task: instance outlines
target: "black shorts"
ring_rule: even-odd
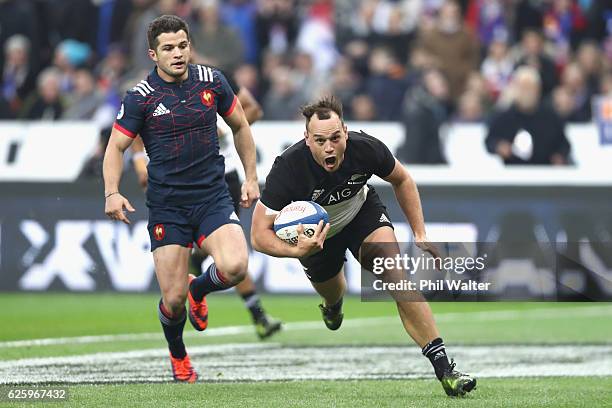
[[[367,198],[360,210],[351,222],[333,237],[326,240],[321,251],[306,258],[299,259],[308,278],[313,282],[325,282],[338,274],[346,260],[345,255],[347,248],[358,260],[360,247],[367,236],[380,227],[387,226],[393,227],[387,210],[373,187],[369,186]]]
[[[242,207],[240,206],[241,190],[242,184],[238,172],[235,170],[225,174],[225,178],[232,201],[233,201],[234,209],[237,215],[240,215],[240,211]]]

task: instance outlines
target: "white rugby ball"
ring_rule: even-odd
[[[299,224],[302,224],[306,236],[313,236],[318,223],[322,220],[327,224],[330,220],[325,209],[318,204],[310,201],[295,201],[283,208],[277,215],[274,222],[274,231],[278,237],[289,244],[296,245],[298,238],[297,228]]]

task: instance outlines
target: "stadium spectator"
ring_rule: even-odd
[[[558,82],[556,66],[553,61],[544,51],[544,40],[540,31],[533,29],[525,30],[520,44],[518,48],[519,58],[516,66],[529,65],[537,70],[541,79],[542,95],[547,97]]]
[[[48,67],[41,72],[37,79],[37,90],[32,93],[26,100],[18,116],[19,118],[24,119],[55,120],[59,119],[63,111],[63,107],[60,94],[61,76],[61,72],[55,67]]]
[[[464,84],[469,74],[478,67],[480,50],[477,38],[463,25],[459,4],[454,0],[446,0],[440,9],[436,24],[432,30],[423,32],[420,39],[421,47],[436,59],[436,62],[448,81],[451,100],[456,101],[464,90]]]
[[[422,83],[407,94],[403,104],[403,119],[405,134],[404,143],[398,148],[397,157],[405,163],[440,164],[445,163],[440,144],[440,130],[442,126],[449,118],[450,106],[450,92],[448,84],[445,78],[439,71],[429,70],[424,74]]]
[[[253,96],[259,101],[261,93],[261,87],[257,68],[253,65],[249,64],[244,64],[237,68],[234,74],[235,79],[237,84],[241,87],[248,89]]]
[[[295,4],[294,0],[261,0],[255,20],[256,30],[260,52],[266,50],[277,55],[284,54],[293,48],[298,32],[299,26],[299,22],[295,12]]]
[[[520,67],[514,74],[511,85],[514,97],[514,102],[510,108],[496,113],[490,120],[486,142],[487,150],[500,156],[506,164],[545,164],[562,165],[568,163],[570,146],[565,134],[563,121],[553,109],[541,102],[541,82],[536,70],[531,67]]]
[[[198,22],[193,24],[192,45],[195,52],[194,61],[197,62],[215,66],[225,71],[232,72],[244,61],[244,47],[241,38],[237,32],[220,21],[219,8],[218,0],[199,0],[196,9],[198,17]]]
[[[573,63],[567,66],[562,74],[561,83],[571,97],[572,101],[572,108],[571,113],[568,118],[568,121],[573,122],[587,122],[591,120],[591,98],[592,96],[589,88],[587,85],[583,72],[578,64]]]
[[[104,105],[105,99],[104,95],[100,93],[96,87],[96,81],[92,73],[88,69],[82,68],[75,71],[74,78],[74,90],[66,96],[66,108],[62,115],[62,119],[75,120],[85,120],[94,118],[97,111]]]
[[[274,69],[271,76],[271,87],[264,99],[263,106],[265,114],[265,119],[270,120],[291,120],[296,118],[300,107],[305,101],[299,91],[293,79],[291,69],[287,66],[282,65]]]
[[[15,113],[19,110],[23,101],[35,88],[35,75],[34,68],[30,63],[29,55],[30,49],[30,41],[24,36],[20,34],[16,34],[8,38],[4,46],[5,63],[2,72],[2,80],[1,95],[8,104],[11,111]]]
[[[351,116],[346,119],[354,121],[374,121],[377,116],[377,108],[374,102],[371,97],[366,94],[359,94],[352,98],[350,110]]]
[[[303,100],[309,100],[322,93],[329,80],[327,75],[323,75],[315,70],[314,59],[311,54],[304,52],[296,52],[293,57],[292,77]]]
[[[369,68],[370,74],[365,83],[365,88],[366,92],[372,99],[377,109],[377,119],[391,121],[400,120],[401,116],[401,106],[408,84],[405,78],[406,74],[404,68],[395,57],[389,49],[381,47],[377,47],[370,53]]]
[[[63,39],[70,38],[87,44],[100,60],[106,56],[110,45],[121,41],[125,27],[133,8],[133,1],[109,0],[86,1],[80,0],[65,0],[54,2],[53,12],[56,32]]]
[[[608,71],[602,75],[598,92],[599,96],[600,95],[612,96],[612,71]]]
[[[125,78],[128,68],[128,62],[125,50],[120,44],[115,44],[110,46],[106,57],[100,61],[96,68],[96,73],[98,77],[98,86],[106,92],[116,92],[119,90],[120,84]]]
[[[415,35],[423,9],[423,0],[366,0],[361,2],[356,12],[353,4],[352,17],[347,20],[352,22],[351,31],[353,35],[364,39],[373,46],[384,46],[391,49],[398,59],[406,60],[409,46]]]
[[[38,40],[40,36],[37,15],[33,2],[29,1],[5,0],[0,2],[0,51],[3,51],[5,45],[7,40],[14,35],[20,34],[26,37],[30,43],[30,48],[29,59],[36,73],[38,72],[41,55],[40,50],[40,45]],[[5,63],[5,56],[4,52],[0,52],[0,68],[4,67]]]
[[[586,77],[586,82],[591,94],[595,94],[598,92],[600,79],[603,71],[603,62],[602,53],[599,45],[595,41],[589,40],[581,43],[576,53],[576,61]]]
[[[507,35],[506,19],[504,13],[504,5],[501,0],[469,0],[466,15],[466,23],[478,36],[480,43],[485,49],[500,35]]]
[[[455,121],[465,123],[474,123],[481,122],[484,117],[484,110],[482,98],[477,92],[471,91],[466,91],[460,98],[456,114]]]
[[[507,39],[507,35],[500,35],[495,37],[489,45],[487,55],[481,66],[481,72],[486,82],[488,89],[493,100],[496,100],[503,90],[509,83],[514,67],[512,59],[508,52]]]
[[[59,69],[61,75],[60,86],[62,93],[68,93],[72,91],[74,86],[74,73],[77,68],[84,66],[90,62],[92,57],[91,48],[85,43],[70,39],[66,39],[57,46],[54,54],[53,65]]]
[[[513,29],[514,39],[522,39],[526,31],[531,30],[541,30],[543,21],[544,7],[544,2],[529,0],[519,0],[514,9]]]
[[[566,65],[570,59],[571,49],[576,46],[585,33],[586,29],[586,19],[581,10],[577,2],[570,0],[552,0],[544,15],[543,24],[543,32],[547,40],[554,44],[554,59],[557,66],[562,67]]]
[[[359,78],[353,70],[351,59],[344,57],[338,61],[333,70],[331,76],[331,94],[334,94],[342,103],[345,108],[345,114],[347,118],[352,118],[352,112],[351,101],[358,91],[360,86]]]
[[[572,96],[567,88],[560,86],[553,90],[552,95],[551,103],[553,108],[564,122],[568,122],[573,112],[574,106],[574,102]]]
[[[255,18],[257,11],[257,5],[255,1],[251,0],[231,0],[222,2],[220,9],[221,18],[224,24],[238,33],[244,46],[244,61],[250,64],[255,64],[257,61],[258,46],[257,42],[255,24]]]
[[[312,60],[314,71],[319,75],[328,75],[336,62],[338,55],[338,51],[336,45],[333,21],[332,4],[327,0],[319,0],[314,2],[308,8],[302,21],[299,28],[295,46],[298,52],[309,54]]]

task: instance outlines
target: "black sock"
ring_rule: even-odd
[[[182,336],[186,318],[185,308],[180,316],[175,318],[166,308],[163,304],[162,300],[160,299],[158,310],[158,314],[168,345],[171,355],[175,358],[184,358],[186,355],[185,345],[184,345]]]
[[[190,271],[196,272],[193,274],[197,277],[201,275],[202,273],[202,264],[206,257],[202,256],[197,250],[191,254],[190,258],[190,262],[192,267]]]
[[[342,307],[343,303],[343,298],[340,298],[340,299],[336,304],[329,306],[325,304],[325,306],[329,311],[334,313],[335,314],[339,313]]]
[[[443,340],[440,338],[436,338],[425,346],[422,350],[423,355],[429,359],[434,369],[437,378],[440,381],[445,371],[447,371],[450,367],[450,365],[446,354]]]
[[[265,317],[265,313],[261,304],[259,297],[255,291],[252,291],[245,294],[241,294],[242,299],[244,300],[245,305],[251,313],[253,321],[257,322],[261,320]]]
[[[210,292],[225,290],[231,286],[218,271],[214,263],[209,266],[209,267],[202,275],[193,280],[190,286],[190,290],[194,300],[199,301]]]

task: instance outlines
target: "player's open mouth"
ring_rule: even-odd
[[[183,62],[178,62],[171,64],[171,65],[176,68],[180,68],[184,67],[185,63]]]
[[[335,165],[337,160],[335,156],[330,156],[332,157],[326,157],[324,160],[325,166],[328,168],[333,168]]]

